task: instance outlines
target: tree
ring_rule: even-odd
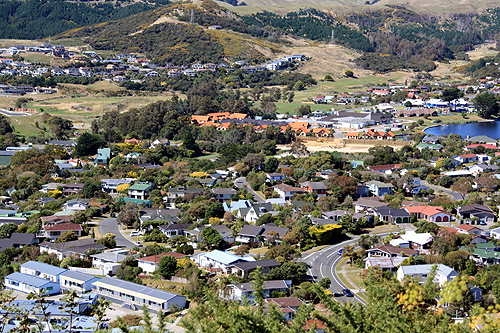
[[[0,226],[0,238],[10,238],[10,237],[18,228],[16,224],[14,223],[8,223]]]
[[[330,74],[326,74],[324,78],[324,81],[334,81],[334,80]]]
[[[0,115],[0,135],[5,135],[8,133],[12,133],[14,130],[12,126],[11,125],[10,121],[5,115],[1,114]]]
[[[61,243],[66,242],[78,240],[78,236],[75,232],[71,231],[67,231],[63,233],[56,239],[55,243]]]
[[[474,99],[474,103],[477,110],[478,115],[484,118],[489,119],[498,117],[500,109],[500,106],[497,100],[495,95],[487,92],[477,95]]]
[[[223,240],[219,233],[214,229],[210,227],[205,227],[207,228],[204,228],[201,234],[202,239],[207,245],[210,248],[218,247],[222,241]]]
[[[224,215],[224,211],[223,204],[220,202],[215,202],[206,208],[205,213],[205,218],[209,219],[209,218],[213,217],[222,218]]]
[[[348,71],[344,71],[346,72],[344,73],[346,77],[353,78],[354,76],[354,72],[351,70],[346,70]]]
[[[118,223],[124,224],[128,226],[132,226],[139,223],[139,209],[137,204],[132,202],[129,202],[125,203],[121,208],[121,210],[117,218]]]
[[[93,134],[86,132],[81,135],[77,140],[77,142],[72,154],[75,157],[83,157],[96,154],[98,149],[105,145],[105,141],[101,136],[97,134]]]
[[[169,278],[175,274],[177,269],[177,261],[173,256],[169,255],[161,257],[160,262],[159,260],[158,272],[161,276],[168,279]]]
[[[105,234],[103,238],[102,238],[97,241],[98,242],[102,244],[108,248],[115,248],[116,246],[116,239],[115,241],[116,235],[111,233],[106,233],[108,234]]]
[[[270,173],[275,172],[279,164],[278,160],[276,158],[272,157],[265,162],[265,169],[264,167],[265,172]]]
[[[81,191],[78,193],[82,195],[82,197],[89,199],[93,198],[97,193],[101,191],[101,187],[94,182],[95,181],[89,180],[85,182],[83,187]]]
[[[294,86],[294,90],[295,90],[299,91],[304,90],[304,86],[303,82],[299,80],[299,81],[296,82]]]
[[[450,104],[453,100],[457,100],[458,98],[463,97],[464,93],[459,89],[456,87],[451,87],[443,89],[441,97],[442,100],[448,103],[449,107],[450,105]]]
[[[472,179],[469,177],[463,177],[456,180],[451,187],[453,191],[457,192],[462,195],[462,199],[465,199],[465,195],[473,190],[473,186],[472,188],[473,183]]]

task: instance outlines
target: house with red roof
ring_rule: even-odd
[[[402,165],[403,164],[388,164],[390,165],[385,165],[369,166],[366,168],[370,171],[375,171],[387,174],[391,174],[392,172],[400,169]]]
[[[458,233],[465,234],[480,236],[482,232],[483,231],[479,228],[475,226],[466,224],[462,224],[457,227]]]
[[[66,232],[71,231],[76,233],[78,237],[80,237],[83,229],[81,225],[73,223],[62,223],[53,225],[49,226],[44,226],[45,236],[54,240],[58,239],[62,234]]]
[[[486,149],[500,150],[500,147],[495,146],[497,145],[489,144],[472,144],[466,147],[467,150],[471,150],[480,146],[484,147]]]
[[[417,217],[417,218],[424,219],[429,222],[447,222],[451,221],[451,215],[447,212],[440,206],[408,206],[404,208],[408,213]]]
[[[478,160],[478,156],[475,154],[462,154],[464,155],[460,155],[453,157],[452,162],[456,165],[461,165],[459,164],[474,162]]]
[[[127,139],[123,141],[126,143],[134,144],[135,145],[140,143],[142,141],[135,138],[131,138],[133,139]]]

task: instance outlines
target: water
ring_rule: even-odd
[[[491,122],[462,124],[445,125],[429,128],[425,132],[426,134],[431,135],[448,135],[452,133],[461,135],[463,139],[468,136],[472,137],[480,135],[484,135],[494,139],[500,138],[500,121],[495,121]]]

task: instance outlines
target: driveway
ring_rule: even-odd
[[[106,235],[104,234],[111,233],[116,235],[115,241],[118,247],[123,247],[131,249],[136,245],[128,239],[122,234],[117,222],[117,218],[107,218],[102,220],[99,224],[99,230],[102,236]]]

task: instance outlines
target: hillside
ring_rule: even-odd
[[[45,38],[78,27],[119,19],[164,5],[170,2],[167,0],[155,0],[148,2],[135,2],[131,4],[127,4],[123,1],[123,5],[118,4],[100,2],[87,4],[81,3],[67,2],[63,0],[29,0],[25,1],[13,0],[2,0],[0,3],[0,39],[32,39]]]

